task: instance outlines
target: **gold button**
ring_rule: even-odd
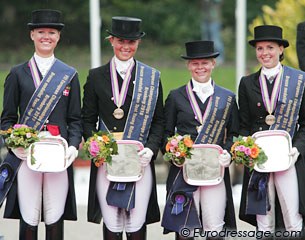
[[[117,130],[117,127],[113,127],[114,130]]]

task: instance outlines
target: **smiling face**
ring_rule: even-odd
[[[255,47],[256,51],[256,56],[261,65],[267,68],[271,68],[276,67],[280,60],[280,55],[283,53],[284,49],[284,47],[279,45],[277,42],[267,41],[263,41],[261,42],[257,42]]]
[[[187,65],[188,69],[190,72],[193,79],[198,82],[203,83],[208,82],[211,76],[212,72],[213,68],[214,69],[216,62],[214,58],[211,58],[207,59],[193,59],[188,61]]]
[[[109,40],[113,47],[113,50],[115,55],[118,59],[122,61],[126,61],[133,57],[134,57],[135,54],[138,48],[139,44],[141,40],[140,39],[134,40],[128,40],[115,37],[110,37]]]
[[[30,33],[30,36],[34,43],[35,49],[36,54],[42,57],[49,57],[53,55],[54,53],[54,49],[55,49],[60,38],[60,33],[57,29],[49,28],[35,28],[37,29],[33,29]]]

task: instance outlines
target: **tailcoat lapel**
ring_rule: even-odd
[[[252,80],[252,90],[255,92],[260,94],[261,96],[261,90],[259,80],[259,78],[261,70],[260,70],[254,74]]]

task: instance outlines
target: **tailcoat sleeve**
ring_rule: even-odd
[[[293,138],[292,141],[293,146],[296,147],[303,157],[305,156],[305,92],[303,92],[302,100],[300,109],[299,114],[298,123],[296,127],[295,133]]]
[[[248,136],[250,133],[251,124],[251,120],[250,118],[251,116],[249,104],[249,100],[248,98],[249,94],[247,91],[246,83],[246,79],[243,77],[240,82],[238,91],[238,95],[239,113],[240,123],[239,134],[243,136]]]
[[[82,113],[82,119],[83,123],[84,135],[85,140],[91,136],[92,132],[96,132],[97,130],[98,114],[99,105],[98,107],[98,98],[95,92],[95,84],[94,86],[95,81],[94,74],[93,70],[90,70],[88,75],[87,80],[84,86],[83,102]]]
[[[80,85],[78,77],[78,73],[76,73],[70,83],[71,89],[69,95],[69,102],[67,107],[67,111],[66,120],[67,121],[68,141],[69,146],[74,146],[78,148],[82,138],[82,134],[81,113],[81,102]]]
[[[302,22],[297,25],[297,26],[296,47],[298,60],[299,64],[299,68],[303,71],[305,71],[305,22]]]
[[[19,107],[18,107],[20,100],[18,79],[18,75],[16,72],[16,68],[13,68],[9,73],[6,78],[4,84],[3,106],[3,110],[1,116],[1,130],[5,130],[12,126],[18,122],[18,115]]]

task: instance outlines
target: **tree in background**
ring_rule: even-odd
[[[262,8],[263,12],[262,16],[255,18],[249,26],[249,30],[252,35],[248,38],[253,40],[253,31],[255,26],[265,24],[282,26],[283,30],[283,37],[288,40],[290,45],[285,51],[285,58],[283,63],[287,65],[295,68],[299,68],[298,61],[296,54],[296,34],[297,24],[300,22],[305,21],[305,0],[279,0],[276,4],[274,9],[268,5],[264,5]]]
[[[186,1],[182,0],[100,0],[100,11],[102,19],[101,39],[102,49],[106,49],[106,42],[102,40],[107,34],[105,30],[111,28],[111,20],[112,16],[131,16],[143,19],[143,29],[147,34],[145,37],[146,41],[141,47],[151,50],[151,54],[146,54],[146,57],[160,57],[160,53],[175,57],[179,56],[183,50],[183,43],[201,38],[200,26],[203,12],[200,4],[202,0]],[[1,35],[0,42],[0,66],[2,61],[8,64],[11,62],[16,63],[26,49],[26,39],[29,39],[28,29],[25,23],[30,20],[30,14],[33,9],[46,8],[52,8],[62,11],[66,27],[62,33],[64,37],[60,43],[61,55],[69,48],[69,50],[75,48],[76,53],[81,48],[88,48],[90,44],[89,5],[90,0],[71,0],[67,1],[57,0],[11,0],[1,2],[0,13],[0,31]],[[222,21],[221,34],[224,44],[226,52],[226,60],[233,63],[235,59],[235,14],[236,0],[222,0]],[[264,0],[252,0],[247,2],[247,24],[249,24],[254,18],[262,13],[262,6],[267,2]],[[272,8],[278,0],[268,0],[267,3]],[[292,3],[301,1],[296,0],[294,1],[286,1]],[[289,4],[287,3],[287,7],[290,8]],[[293,18],[295,14],[291,13]]]
[[[222,15],[222,0],[201,0],[202,7],[202,11],[201,32],[201,36],[202,40],[210,40],[214,41],[216,52],[217,50],[220,54],[217,60],[217,63],[220,64],[224,62],[225,58],[225,51],[222,37],[221,33],[222,27],[222,20],[223,22]]]

